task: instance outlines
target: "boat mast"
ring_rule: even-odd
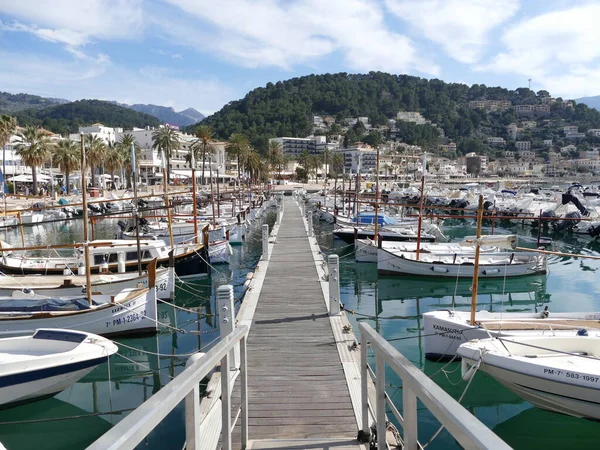
[[[171,213],[168,194],[167,187],[168,184],[166,172],[166,163],[167,165],[166,158],[163,161],[163,165],[162,169],[163,175],[163,187],[165,198],[164,198],[166,210],[167,210],[168,228],[170,240],[170,247],[172,251],[174,248],[174,240],[172,230],[172,222]]]
[[[421,190],[421,194],[419,206],[419,211],[418,224],[417,237],[416,256],[416,260],[419,261],[420,255],[421,232],[422,226],[424,195],[425,178],[426,170],[426,152],[422,156],[422,167]]]
[[[86,158],[84,146],[84,136],[82,132],[80,135],[81,167],[81,176],[83,203],[83,222],[84,244],[85,271],[86,275],[86,296],[90,306],[92,305],[91,286],[91,274],[90,259],[88,243],[88,218],[87,195],[86,176],[85,178],[86,170]]]
[[[209,169],[210,187],[211,205],[212,215],[213,229],[216,229],[215,203],[214,198],[213,183],[212,162],[212,156],[213,155],[209,154]]]
[[[477,224],[476,241],[475,252],[474,273],[473,278],[472,291],[471,312],[470,321],[471,325],[475,325],[475,316],[477,300],[478,281],[479,269],[480,245],[481,230],[482,226],[483,210],[483,196],[480,194],[479,199],[477,213]]]
[[[376,181],[375,204],[374,208],[375,214],[374,240],[377,242],[377,236],[379,229],[378,230],[379,223],[378,225],[379,197],[379,181],[380,159],[380,152],[378,146],[377,150],[376,163]]]
[[[138,207],[139,209],[137,194],[137,176],[136,163],[135,146],[133,142],[131,145],[132,179],[133,179],[134,203],[134,215],[136,234],[137,259],[138,261],[138,275],[141,276],[142,272],[141,247],[139,233],[139,214]]]
[[[192,185],[192,190],[193,212],[193,217],[194,243],[198,244],[199,240],[198,235],[197,210],[197,186],[195,168],[196,164],[194,152],[193,150],[191,153],[191,163]]]

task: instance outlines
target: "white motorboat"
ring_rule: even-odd
[[[423,313],[424,341],[425,358],[432,360],[448,360],[455,356],[460,345],[470,340],[501,336],[541,336],[545,335],[572,336],[581,328],[592,329],[600,329],[600,313],[590,312],[550,313],[546,310],[539,312],[491,312],[483,310],[475,312],[475,324],[470,323],[471,311],[440,310]]]
[[[85,274],[72,274],[70,275],[22,275],[0,276],[0,296],[12,296],[15,291],[21,291],[25,294],[34,294],[39,296],[58,297],[80,296],[85,293],[86,285]],[[144,273],[140,276],[134,272],[110,273],[91,274],[90,279],[93,293],[115,296],[125,289],[141,288],[148,287],[148,274]],[[175,274],[173,268],[158,268],[156,272],[156,283],[155,287],[157,298],[165,300],[173,300],[175,290]]]
[[[600,420],[600,335],[589,336],[584,331],[578,335],[568,336],[541,336],[498,338],[475,340],[461,345],[457,352],[463,359],[463,374],[465,378],[472,376],[474,367],[478,367],[524,399],[541,408],[581,418]]]
[[[64,329],[37,329],[33,335],[0,339],[0,407],[5,408],[42,398],[51,397],[69,387],[111,356],[118,351],[118,347],[111,341],[94,334]]]

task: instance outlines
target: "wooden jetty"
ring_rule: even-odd
[[[306,235],[305,225],[299,210],[291,198],[286,197],[283,217],[262,287],[247,342],[248,360],[248,393],[249,435],[252,440],[277,439],[291,440],[324,438],[337,440],[336,449],[340,442],[354,442],[354,448],[359,448],[356,442],[358,426],[343,368],[321,286],[321,280],[316,268],[314,251]],[[268,444],[255,442],[251,448],[284,448],[262,446]]]

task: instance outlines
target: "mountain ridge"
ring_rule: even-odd
[[[598,96],[589,96],[583,97],[576,99],[574,99],[576,102],[586,104],[588,107],[593,108],[600,111],[600,95],[596,95]]]
[[[161,122],[182,127],[188,126],[202,120],[204,115],[192,107],[177,112],[171,107],[149,104],[138,104],[130,105],[114,101],[105,101],[109,103],[141,113],[149,114],[155,117]],[[45,97],[24,93],[13,94],[6,92],[0,92],[0,114],[16,114],[22,111],[30,110],[34,110],[38,111],[58,105],[76,103],[62,98]]]

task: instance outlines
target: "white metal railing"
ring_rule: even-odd
[[[376,359],[375,396],[374,412],[378,441],[385,440],[386,432],[386,405],[391,410],[403,429],[404,450],[417,450],[421,447],[417,438],[417,398],[421,401],[464,449],[482,449],[507,450],[511,448],[494,433],[407,359],[369,325],[365,323],[360,323],[361,337],[361,382],[362,436],[370,436],[369,415],[368,380],[370,369],[367,358],[369,345],[375,352]],[[402,413],[401,415],[385,394],[385,372],[386,364],[402,379]],[[383,445],[378,448],[387,448]]]
[[[199,431],[199,383],[217,364],[221,363],[222,423],[222,448],[228,450],[232,448],[231,432],[232,428],[231,409],[231,384],[230,369],[232,364],[230,358],[231,352],[239,342],[240,354],[240,369],[239,373],[241,393],[240,421],[241,429],[241,448],[246,448],[248,439],[248,408],[246,363],[247,359],[246,340],[248,333],[248,326],[240,326],[226,336],[203,356],[194,360],[184,371],[110,430],[89,446],[86,450],[133,450],[181,401],[185,400],[186,450],[198,450],[202,441]]]

